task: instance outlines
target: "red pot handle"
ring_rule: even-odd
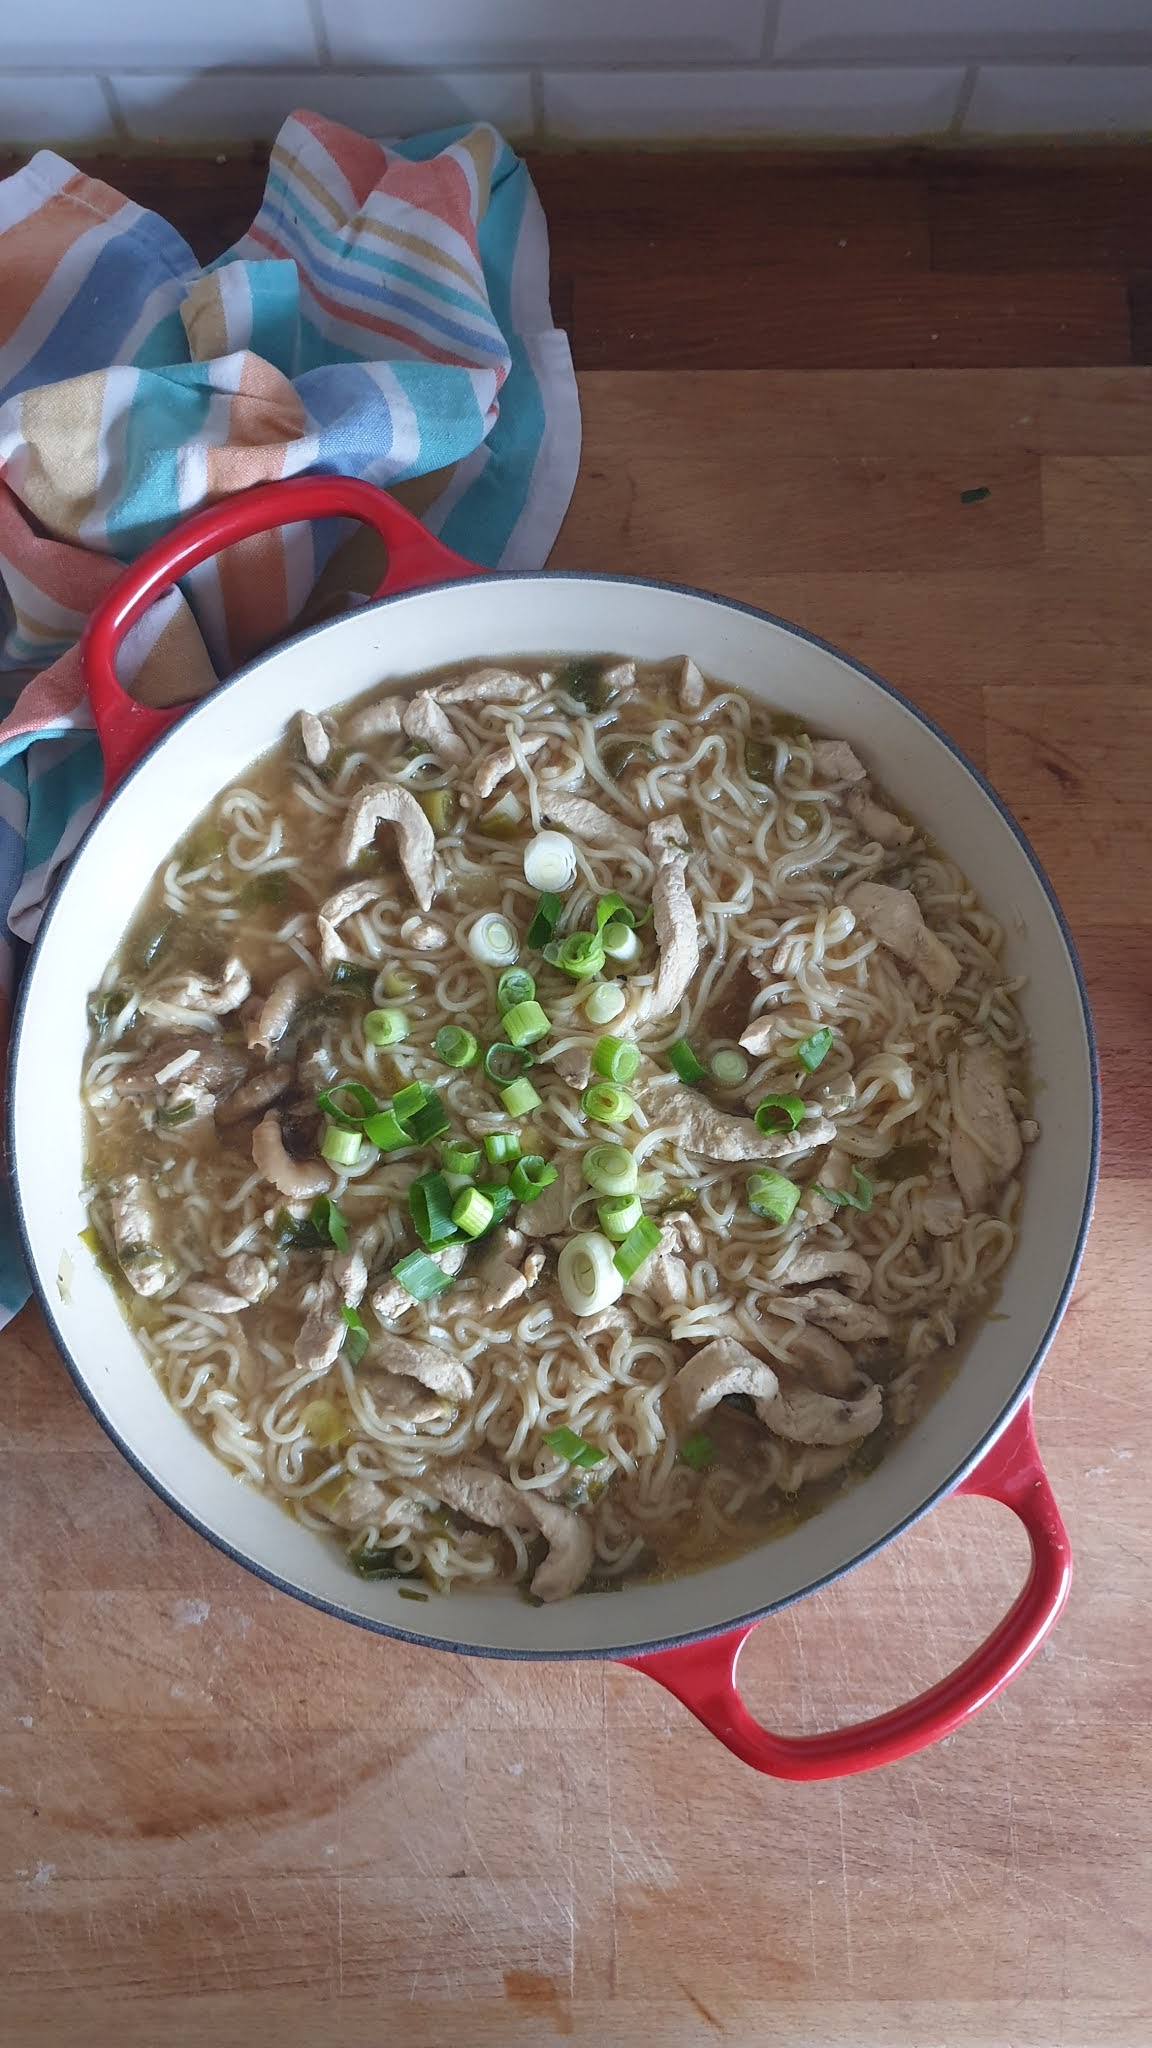
[[[1022,1669],[1053,1627],[1066,1601],[1072,1576],[1069,1540],[1036,1447],[1029,1397],[980,1462],[954,1491],[995,1499],[1012,1508],[1027,1529],[1032,1552],[1028,1580],[1012,1608],[983,1645],[954,1672],[912,1702],[862,1723],[813,1736],[785,1737],[762,1728],[745,1707],[736,1686],[736,1664],[755,1623],[702,1642],[622,1660],[662,1684],[740,1759],[768,1775],[805,1782],[847,1775],[888,1764],[916,1752],[955,1730],[996,1696]]]
[[[115,584],[91,614],[81,641],[81,664],[105,763],[105,796],[161,734],[182,716],[188,706],[149,707],[129,697],[116,679],[115,656],[125,633],[180,576],[231,544],[286,523],[349,515],[373,527],[386,543],[387,571],[373,599],[480,573],[476,565],[461,558],[436,540],[413,514],[387,493],[364,481],[332,476],[293,479],[254,486],[195,514],[146,550]]]

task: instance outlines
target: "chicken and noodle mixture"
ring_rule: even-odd
[[[86,1069],[89,1238],[167,1395],[230,1467],[346,1550],[351,1568],[421,1600],[438,1589],[514,1582],[536,1601],[690,1569],[787,1529],[879,1458],[948,1376],[964,1329],[988,1310],[1013,1243],[1027,1121],[1025,1036],[996,921],[917,822],[891,809],[867,759],[706,679],[690,659],[646,666],[608,658],[452,671],[323,717],[301,714],[283,743],[228,789],[172,852],[93,995]]]

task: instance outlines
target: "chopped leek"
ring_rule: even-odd
[[[771,1169],[762,1169],[749,1176],[747,1187],[748,1204],[752,1211],[777,1225],[787,1224],[800,1199],[801,1189],[785,1176]]]
[[[442,1172],[431,1172],[414,1179],[408,1190],[408,1206],[414,1229],[424,1244],[432,1250],[453,1240],[455,1233],[452,1195]]]
[[[511,840],[517,837],[525,815],[523,805],[513,791],[507,790],[489,809],[481,814],[477,821],[477,830],[486,837],[498,840]]]
[[[366,1120],[374,1116],[378,1107],[376,1099],[368,1088],[361,1083],[349,1081],[335,1084],[332,1088],[318,1092],[316,1098],[317,1107],[339,1128],[348,1131],[361,1131]]]
[[[543,950],[552,939],[563,910],[563,901],[558,893],[546,891],[539,898],[528,930],[526,944],[537,950]]]
[[[588,993],[583,1007],[589,1022],[597,1026],[609,1023],[625,1009],[627,1000],[624,990],[618,983],[610,981],[595,984]]]
[[[514,1163],[509,1178],[509,1189],[516,1201],[531,1202],[558,1178],[558,1171],[555,1165],[536,1154],[528,1154]]]
[[[680,1459],[692,1469],[699,1471],[705,1471],[714,1460],[715,1448],[712,1438],[705,1432],[697,1432],[681,1440],[679,1451]]]
[[[300,1414],[300,1424],[304,1431],[319,1448],[329,1448],[340,1442],[345,1434],[345,1419],[334,1403],[325,1399],[317,1399],[306,1404]]]
[[[497,1132],[487,1133],[482,1141],[488,1162],[495,1165],[513,1163],[520,1158],[520,1139],[517,1132]]]
[[[468,934],[467,945],[474,958],[484,965],[505,967],[514,964],[520,949],[516,932],[508,920],[498,913],[487,913],[476,919]]]
[[[413,1251],[401,1259],[392,1269],[392,1275],[414,1300],[421,1301],[428,1300],[450,1286],[453,1280],[427,1252]]]
[[[409,1578],[419,1576],[418,1572],[404,1569],[395,1564],[396,1550],[382,1547],[371,1548],[366,1542],[361,1542],[348,1556],[355,1572],[365,1580],[378,1581]]]
[[[832,1031],[826,1027],[820,1029],[798,1044],[795,1049],[795,1058],[808,1072],[814,1072],[821,1064],[832,1047],[834,1040]]]
[[[494,1202],[478,1188],[474,1186],[461,1192],[452,1206],[451,1216],[453,1224],[470,1238],[474,1238],[482,1234],[492,1222],[494,1213]]]
[[[407,1038],[409,1029],[407,1017],[403,1011],[393,1008],[387,1008],[368,1011],[363,1018],[363,1030],[366,1041],[373,1046],[386,1047],[399,1043]]]
[[[540,1106],[542,1099],[530,1082],[521,1078],[501,1090],[501,1100],[510,1115],[521,1116]]]
[[[812,1183],[812,1191],[824,1197],[834,1208],[847,1207],[866,1213],[871,1209],[873,1198],[873,1183],[859,1168],[853,1167],[853,1176],[857,1190],[853,1193],[845,1190],[829,1189],[816,1183]]]
[[[566,1241],[560,1253],[557,1270],[558,1283],[567,1306],[577,1315],[590,1315],[611,1306],[623,1292],[623,1278],[615,1260],[611,1241],[598,1232],[582,1232]]]
[[[412,1132],[396,1117],[392,1109],[388,1108],[366,1119],[363,1126],[363,1133],[370,1143],[383,1153],[413,1146],[416,1142]]]
[[[362,1147],[362,1138],[359,1130],[349,1130],[330,1123],[325,1133],[321,1147],[321,1156],[328,1163],[340,1169],[351,1167],[359,1163]]]
[[[376,976],[375,968],[348,961],[337,961],[331,970],[330,981],[332,987],[367,997],[372,995]]]
[[[349,1248],[349,1236],[346,1223],[339,1209],[328,1196],[322,1195],[313,1203],[309,1219],[314,1230],[322,1237],[327,1237],[338,1251],[347,1252]]]
[[[606,1143],[591,1147],[583,1156],[582,1167],[585,1180],[594,1191],[605,1196],[620,1196],[634,1193],[637,1189],[638,1171],[634,1155],[622,1145]]]
[[[594,1121],[608,1124],[625,1123],[631,1118],[634,1106],[631,1098],[624,1089],[611,1082],[604,1081],[594,1084],[585,1090],[581,1099],[583,1112]]]
[[[713,1054],[710,1064],[713,1075],[718,1083],[726,1087],[738,1086],[746,1078],[749,1068],[749,1062],[746,1054],[736,1048],[724,1048]]]
[[[802,1119],[804,1108],[802,1099],[792,1094],[782,1095],[770,1095],[764,1098],[756,1108],[753,1121],[763,1136],[795,1130]]]
[[[682,1081],[688,1084],[695,1084],[706,1078],[706,1071],[686,1039],[679,1039],[667,1048],[667,1054],[670,1065]]]
[[[614,1263],[619,1273],[625,1281],[631,1280],[639,1271],[653,1251],[659,1246],[661,1239],[660,1227],[647,1218],[643,1217],[633,1227],[614,1253]]]
[[[484,1058],[484,1070],[488,1078],[498,1086],[506,1086],[522,1076],[533,1065],[533,1056],[525,1046],[518,1047],[506,1042],[498,1042],[489,1047]]]
[[[551,1022],[541,1005],[533,1000],[518,1003],[504,1013],[503,1026],[508,1040],[514,1048],[519,1050],[540,1040],[551,1030]]]
[[[482,1155],[481,1149],[470,1142],[458,1140],[446,1140],[440,1147],[441,1162],[445,1173],[473,1175],[480,1166]]]
[[[639,954],[640,946],[635,930],[621,922],[611,922],[599,933],[605,955],[622,965],[630,965]]]
[[[642,1207],[636,1193],[604,1197],[597,1203],[597,1214],[600,1225],[605,1235],[617,1243],[622,1243],[643,1217]]]
[[[640,1057],[638,1048],[629,1041],[606,1035],[599,1040],[592,1054],[591,1065],[595,1072],[610,1081],[625,1084],[633,1079],[639,1067]]]
[[[571,840],[560,831],[541,831],[525,848],[523,862],[525,878],[531,887],[551,893],[559,893],[570,887],[576,876],[576,854]]]
[[[588,979],[599,973],[604,966],[605,950],[602,938],[598,933],[576,932],[545,947],[545,958],[574,979]]]
[[[514,1198],[510,1185],[492,1181],[486,1181],[477,1184],[480,1190],[492,1205],[492,1212],[487,1229],[493,1229],[502,1223],[512,1206]]]
[[[499,978],[496,995],[497,1006],[502,1016],[516,1006],[534,1000],[536,993],[535,979],[526,969],[513,968],[505,971]]]
[[[422,1145],[426,1144],[449,1129],[451,1120],[438,1094],[433,1090],[428,1090],[424,1104],[406,1120],[414,1142]]]
[[[342,1349],[350,1364],[354,1367],[358,1365],[367,1351],[370,1341],[368,1332],[356,1309],[345,1304],[341,1309],[341,1316],[346,1328]]]
[[[434,832],[439,835],[450,831],[455,815],[455,795],[448,787],[436,787],[417,793],[417,800]]]
[[[460,1026],[448,1025],[438,1031],[433,1042],[433,1052],[445,1064],[453,1068],[462,1069],[473,1065],[479,1057],[479,1042],[472,1032]]]
[[[158,1128],[175,1128],[189,1121],[195,1116],[196,1104],[192,1099],[185,1098],[172,1104],[158,1108],[155,1113],[155,1122]]]
[[[555,1451],[570,1464],[583,1468],[590,1468],[602,1462],[608,1455],[603,1449],[593,1445],[570,1428],[560,1427],[546,1434],[543,1440],[546,1446]]]
[[[416,980],[407,970],[392,968],[385,972],[383,979],[384,992],[392,998],[410,997],[416,993],[418,985]]]
[[[595,929],[601,931],[610,924],[618,924],[629,928],[642,926],[653,915],[650,904],[639,914],[635,913],[620,895],[613,893],[598,899],[595,915]]]

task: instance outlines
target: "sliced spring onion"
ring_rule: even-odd
[[[611,922],[603,928],[600,934],[601,943],[605,954],[622,965],[631,964],[639,954],[639,941],[633,928],[620,922]]]
[[[706,1071],[686,1039],[679,1039],[667,1048],[667,1056],[670,1064],[680,1079],[687,1084],[695,1084],[706,1078]]]
[[[726,1048],[718,1051],[713,1055],[710,1063],[713,1076],[723,1086],[737,1086],[745,1079],[749,1070],[749,1061],[746,1054],[736,1048]]]
[[[659,1200],[665,1193],[666,1183],[664,1174],[656,1169],[639,1174],[636,1184],[636,1191],[643,1202]]]
[[[461,1192],[454,1202],[451,1214],[453,1224],[470,1238],[474,1238],[482,1234],[493,1221],[494,1205],[491,1199],[478,1188],[474,1186]]]
[[[608,1455],[603,1449],[593,1445],[570,1428],[561,1427],[546,1434],[543,1439],[546,1446],[555,1451],[570,1464],[583,1468],[590,1468],[602,1462]]]
[[[632,1099],[625,1090],[613,1083],[605,1081],[594,1084],[585,1090],[581,1099],[581,1105],[585,1115],[598,1122],[609,1124],[624,1123],[631,1118],[634,1106]]]
[[[518,1047],[506,1042],[498,1042],[487,1049],[484,1058],[484,1070],[489,1079],[499,1086],[507,1086],[525,1073],[534,1062],[528,1047]]]
[[[331,970],[330,981],[332,987],[367,997],[372,995],[376,976],[375,968],[348,961],[337,961]]]
[[[366,1580],[380,1581],[413,1577],[418,1574],[400,1568],[395,1562],[396,1550],[386,1548],[371,1548],[363,1542],[349,1553],[350,1562],[357,1574]]]
[[[601,935],[592,933],[575,932],[545,948],[545,958],[574,979],[589,979],[598,974],[604,966],[605,952]]]
[[[625,1281],[630,1280],[635,1276],[651,1254],[660,1245],[661,1233],[658,1224],[643,1216],[633,1227],[614,1252],[614,1263],[618,1272]]]
[[[853,1176],[856,1189],[855,1193],[844,1190],[828,1189],[816,1183],[812,1183],[812,1192],[819,1194],[836,1208],[847,1206],[864,1213],[871,1209],[873,1198],[873,1183],[859,1168],[853,1167]]]
[[[595,984],[589,991],[584,1003],[585,1013],[590,1023],[599,1026],[610,1022],[624,1010],[627,999],[624,989],[616,982],[609,981]]]
[[[450,1128],[451,1120],[438,1094],[431,1089],[423,1106],[407,1119],[408,1128],[415,1143],[423,1145],[438,1137]]]
[[[757,1129],[764,1135],[784,1132],[796,1129],[802,1119],[804,1108],[803,1099],[791,1094],[766,1096],[757,1107],[753,1119]]]
[[[89,1020],[100,1036],[105,1035],[115,1020],[121,1013],[129,999],[128,991],[116,987],[94,994],[90,999],[88,1007]]]
[[[775,775],[776,757],[775,749],[771,744],[749,739],[745,742],[744,753],[744,761],[745,771],[751,780],[764,784],[772,784]]]
[[[360,1130],[348,1130],[330,1123],[325,1133],[321,1147],[321,1157],[330,1164],[342,1168],[354,1166],[359,1161],[362,1145]]]
[[[294,1218],[286,1208],[282,1208],[277,1214],[273,1228],[273,1240],[277,1249],[291,1251],[318,1250],[326,1244],[326,1238],[313,1216],[306,1218]]]
[[[705,1432],[697,1432],[683,1439],[680,1444],[679,1453],[681,1460],[691,1468],[698,1471],[706,1470],[714,1460],[715,1448],[712,1438]]]
[[[446,1184],[454,1197],[467,1187],[472,1184],[472,1175],[444,1171],[444,1177]]]
[[[599,1040],[592,1055],[591,1063],[593,1071],[610,1081],[625,1084],[632,1080],[638,1070],[640,1059],[639,1049],[629,1041],[606,1035]]]
[[[451,829],[455,815],[455,795],[449,788],[437,787],[417,793],[417,800],[434,832],[442,835]]]
[[[514,964],[519,951],[519,940],[514,928],[506,918],[497,913],[485,913],[474,922],[467,935],[467,945],[474,958],[482,964],[502,968]]]
[[[340,1211],[327,1195],[322,1195],[313,1203],[309,1219],[313,1228],[320,1236],[328,1238],[338,1251],[347,1252],[349,1248],[349,1237],[346,1223]]]
[[[514,792],[507,789],[498,801],[481,814],[477,821],[477,830],[488,838],[499,840],[510,840],[518,836],[518,830],[525,816],[524,807]]]
[[[596,1313],[612,1305],[623,1291],[623,1277],[615,1262],[613,1245],[609,1239],[597,1232],[583,1232],[569,1239],[560,1252],[557,1270],[558,1283],[567,1305],[577,1316]]]
[[[651,913],[648,909],[638,917],[619,894],[611,893],[598,899],[595,915],[595,930],[600,931],[610,923],[618,923],[630,928],[643,923]]]
[[[481,1164],[482,1153],[480,1147],[463,1140],[446,1140],[439,1149],[444,1172],[473,1176]]]
[[[531,887],[552,893],[564,891],[571,886],[576,874],[576,855],[571,840],[563,833],[549,830],[540,832],[525,848],[523,860],[525,878]]]
[[[513,1163],[520,1158],[520,1138],[517,1132],[494,1132],[486,1134],[483,1140],[484,1149],[488,1162],[495,1165]]]
[[[505,1108],[510,1115],[517,1116],[525,1115],[541,1105],[541,1097],[531,1083],[522,1077],[501,1090],[501,1099]]]
[[[325,1399],[318,1399],[306,1404],[300,1415],[300,1424],[304,1431],[319,1448],[329,1448],[341,1441],[345,1432],[345,1419],[334,1403]]]
[[[359,1082],[340,1082],[330,1089],[320,1091],[316,1097],[317,1106],[337,1127],[347,1131],[360,1131],[366,1120],[375,1114],[378,1107],[376,1099],[368,1088]]]
[[[346,1333],[343,1340],[342,1349],[350,1364],[354,1367],[359,1364],[369,1346],[369,1334],[357,1310],[345,1304],[340,1310]]]
[[[403,1123],[407,1123],[411,1117],[423,1107],[432,1092],[424,1082],[414,1081],[397,1091],[392,1099],[391,1108],[398,1119]]]
[[[478,1184],[480,1190],[490,1202],[492,1206],[492,1213],[487,1229],[493,1229],[501,1223],[513,1205],[514,1197],[510,1186],[494,1181],[486,1181]]]
[[[241,891],[241,903],[244,908],[256,908],[268,905],[278,905],[284,901],[287,888],[286,876],[281,872],[274,871],[252,876]]]
[[[438,1031],[433,1042],[433,1052],[445,1064],[458,1070],[474,1065],[479,1057],[479,1042],[473,1033],[460,1026],[448,1025]]]
[[[617,1196],[633,1194],[637,1189],[638,1171],[634,1155],[620,1144],[603,1143],[590,1148],[583,1154],[582,1167],[584,1179],[594,1191],[605,1196]]]
[[[496,995],[497,1006],[502,1016],[517,1005],[533,1000],[536,994],[536,985],[533,976],[524,968],[513,968],[505,971],[499,978]]]
[[[518,1003],[504,1013],[503,1026],[508,1040],[514,1048],[521,1049],[542,1039],[551,1029],[551,1022],[541,1005],[533,1000]]]
[[[514,1163],[509,1178],[509,1188],[513,1197],[519,1202],[531,1202],[558,1178],[558,1171],[555,1165],[536,1154],[526,1154],[523,1158]]]
[[[363,1127],[364,1137],[381,1152],[388,1152],[413,1146],[416,1141],[411,1131],[397,1119],[392,1109],[388,1108],[371,1117],[366,1118]]]
[[[821,1064],[831,1049],[834,1041],[832,1031],[825,1026],[795,1046],[795,1058],[808,1072],[814,1072]]]
[[[175,1128],[191,1120],[195,1114],[196,1106],[193,1100],[186,1098],[172,1104],[158,1108],[155,1113],[155,1123],[160,1128]]]
[[[414,1179],[408,1190],[408,1208],[415,1229],[422,1242],[432,1250],[454,1239],[453,1197],[442,1172],[432,1172]]]
[[[763,1169],[750,1175],[747,1184],[747,1201],[753,1212],[778,1225],[787,1224],[800,1198],[801,1189],[785,1176],[771,1169]]]
[[[428,1300],[450,1286],[453,1276],[446,1274],[437,1262],[425,1251],[413,1251],[405,1256],[391,1269],[392,1275],[416,1301]]]
[[[391,968],[385,972],[383,979],[384,993],[393,998],[409,997],[416,993],[418,984],[416,980],[408,971],[396,968]]]
[[[561,896],[555,892],[545,891],[539,898],[528,930],[526,943],[534,949],[541,950],[550,942],[563,911],[563,902]]]
[[[597,1203],[597,1216],[604,1234],[617,1243],[622,1243],[643,1217],[642,1206],[637,1196],[633,1193],[604,1197]]]
[[[385,1047],[402,1042],[408,1035],[409,1029],[408,1020],[404,1012],[394,1007],[368,1011],[363,1018],[363,1030],[366,1041],[373,1046]]]

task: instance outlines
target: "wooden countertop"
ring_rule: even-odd
[[[1100,1030],[1107,1102],[1104,1178],[1083,1275],[1037,1390],[1037,1432],[1075,1544],[1077,1575],[1068,1614],[1025,1676],[963,1733],[907,1764],[836,1785],[790,1787],[745,1770],[652,1683],[608,1664],[515,1667],[383,1643],[270,1592],[188,1531],[128,1470],[72,1391],[33,1310],[4,1335],[0,1419],[6,1571],[0,1603],[0,2044],[13,2048],[526,2048],[571,2041],[595,2048],[781,2043],[790,2048],[1147,2048],[1151,2030],[1149,1746],[1150,1351],[1152,878],[1152,371],[1125,368],[585,373],[585,460],[555,562],[683,579],[771,607],[859,655],[933,713],[987,769],[1046,861],[1082,950]],[[854,1576],[759,1629],[743,1665],[748,1702],[779,1727],[808,1729],[883,1709],[955,1664],[1010,1601],[1023,1569],[1023,1538],[1004,1510],[972,1501],[946,1505]]]

